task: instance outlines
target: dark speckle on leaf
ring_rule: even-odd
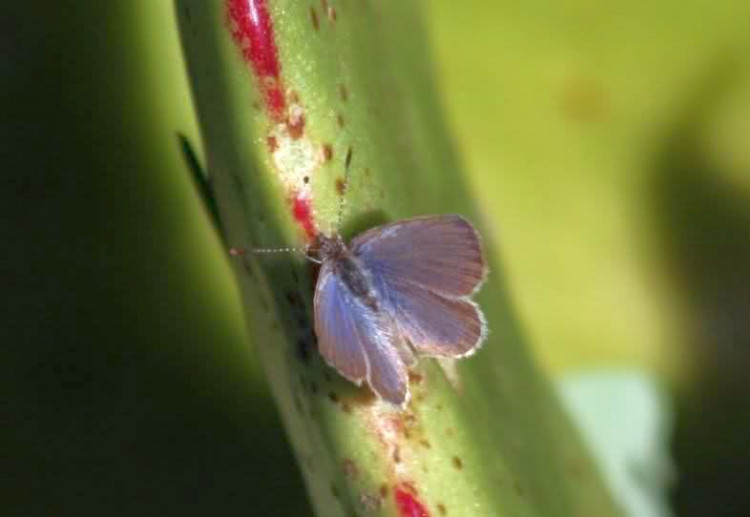
[[[395,446],[393,451],[392,458],[393,462],[397,464],[401,462],[400,448],[397,446]]]
[[[299,339],[297,342],[297,354],[300,359],[305,362],[309,360],[309,347],[307,343],[304,339]]]
[[[337,14],[336,10],[333,6],[329,6],[327,10],[327,14],[329,19],[334,24],[337,20]]]
[[[358,478],[359,471],[356,465],[353,460],[349,458],[345,458],[342,463],[342,468],[344,472],[345,477],[351,480]]]

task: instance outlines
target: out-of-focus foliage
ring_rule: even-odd
[[[668,517],[671,513],[667,495],[675,480],[674,467],[669,455],[672,432],[672,406],[660,384],[641,372],[612,368],[582,374],[564,376],[557,384],[561,398],[576,421],[600,466],[615,498],[627,515],[634,517]]]
[[[452,2],[434,2],[433,33],[447,106],[465,160],[508,265],[512,293],[539,359],[555,375],[570,375],[587,368],[634,367],[672,387],[676,402],[673,450],[676,454],[675,509],[682,515],[745,514],[750,510],[750,453],[745,444],[750,427],[750,247],[750,4],[742,1],[654,2],[485,2],[471,0],[458,7]]]
[[[748,65],[750,42],[750,4],[742,1],[711,2],[641,1],[618,4],[611,2],[487,2],[471,0],[458,7],[452,2],[435,2],[432,28],[447,105],[463,155],[508,263],[513,292],[540,359],[552,372],[604,363],[628,364],[680,374],[688,359],[684,347],[686,334],[683,294],[675,289],[674,266],[662,224],[661,208],[676,199],[683,176],[673,177],[671,187],[657,192],[660,177],[664,175],[663,146],[683,117],[690,98],[718,73],[717,64],[734,59],[736,80]],[[740,112],[725,121],[715,169],[705,174],[713,181],[748,187],[748,131]],[[750,83],[733,94],[746,99],[750,93]]]
[[[252,350],[247,347],[237,296],[220,246],[188,178],[176,138],[176,130],[197,136],[170,0],[135,0],[32,3],[12,0],[3,4],[0,64],[0,156],[4,157],[0,199],[3,251],[0,256],[3,297],[0,381],[4,424],[0,432],[3,455],[2,493],[3,515],[196,515],[246,513],[304,515],[307,507],[301,480]]]

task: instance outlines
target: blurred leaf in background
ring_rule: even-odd
[[[0,19],[2,120],[3,177],[0,202],[5,250],[0,256],[3,285],[2,410],[5,421],[0,432],[3,460],[0,488],[4,515],[43,515],[226,514],[249,508],[263,516],[279,510],[289,515],[305,515],[307,507],[299,473],[246,337],[236,294],[222,250],[191,184],[177,143],[176,130],[197,135],[170,1],[129,0],[44,3],[6,2]]]
[[[750,194],[750,4],[742,1],[657,2],[486,2],[471,0],[458,7],[449,2],[434,3],[433,33],[447,106],[465,160],[507,261],[512,291],[538,357],[565,392],[595,370],[601,384],[581,399],[595,400],[599,389],[624,390],[618,378],[623,367],[635,369],[646,380],[640,385],[671,388],[676,404],[661,399],[659,420],[674,423],[677,482],[672,496],[679,515],[747,515],[750,511],[750,452],[745,444],[750,426],[750,383],[745,373],[750,369],[750,281],[748,245]],[[665,443],[664,428],[653,427],[652,443]],[[632,406],[632,425],[637,429],[641,407]],[[638,399],[641,388],[635,388],[630,400]],[[611,372],[611,386],[605,389],[607,372]]]

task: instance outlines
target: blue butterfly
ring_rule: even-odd
[[[487,334],[487,326],[483,314],[471,297],[481,286],[488,272],[479,235],[471,223],[458,215],[440,215],[413,218],[374,228],[359,235],[347,246],[339,235],[319,235],[317,249],[321,268],[314,296],[315,328],[320,352],[325,360],[343,376],[359,386],[364,380],[381,399],[403,408],[409,401],[408,368],[415,363],[418,355],[452,358],[466,357],[477,351]]]

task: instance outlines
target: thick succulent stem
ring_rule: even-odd
[[[336,224],[338,203],[346,161],[352,161],[343,230],[345,235],[387,220],[432,213],[460,213],[479,223],[438,108],[418,9],[410,2],[222,0],[176,0],[179,23],[206,150],[209,180],[227,242],[235,247],[301,246]],[[300,255],[240,256],[233,258],[249,327],[303,471],[316,512],[322,516],[351,515],[378,511],[385,515],[415,516],[430,515],[611,515],[617,512],[573,430],[529,356],[506,297],[500,264],[488,242],[491,276],[477,299],[486,313],[491,332],[487,343],[475,357],[441,367],[434,360],[423,360],[411,373],[412,402],[402,412],[375,398],[366,387],[357,388],[326,366],[316,351],[312,320],[313,269]]]

